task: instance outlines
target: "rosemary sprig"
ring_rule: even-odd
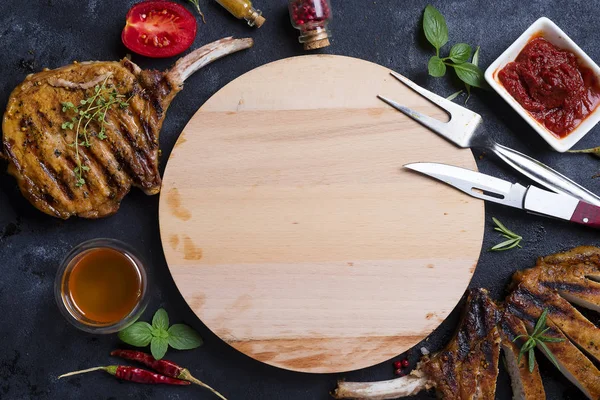
[[[570,153],[584,153],[591,154],[597,157],[600,157],[600,147],[593,147],[595,148],[591,148],[579,150],[573,150],[567,151]]]
[[[496,226],[494,229],[502,234],[507,240],[497,244],[490,249],[492,251],[502,251],[509,250],[513,248],[517,247],[521,248],[520,242],[523,240],[522,236],[518,235],[507,228],[497,219],[495,217],[491,217]]]
[[[70,120],[64,122],[61,126],[63,130],[75,130],[74,142],[69,145],[75,148],[75,158],[77,166],[73,170],[76,177],[76,186],[81,188],[86,182],[82,173],[89,171],[89,166],[83,165],[80,154],[80,147],[91,147],[91,143],[88,135],[88,127],[92,121],[97,121],[100,129],[96,136],[99,140],[107,139],[105,125],[107,112],[115,105],[123,109],[128,107],[130,98],[124,101],[125,96],[118,93],[115,87],[107,85],[110,75],[108,75],[101,84],[95,86],[93,94],[89,97],[80,101],[80,104],[77,106],[70,102],[62,102],[62,112],[75,114]]]
[[[517,363],[518,361],[519,364],[522,357],[526,352],[528,355],[528,362],[529,372],[532,373],[535,366],[534,348],[538,346],[540,347],[554,365],[560,370],[560,367],[555,357],[545,343],[552,343],[565,341],[563,338],[559,338],[544,336],[544,335],[550,328],[545,326],[546,324],[548,309],[545,308],[538,320],[531,335],[520,335],[513,339],[513,343],[521,337],[527,337],[527,340],[520,350]]]
[[[199,0],[187,0],[192,4],[193,4],[196,9],[196,10],[201,17],[202,20],[204,24],[206,24],[205,17],[199,5]]]

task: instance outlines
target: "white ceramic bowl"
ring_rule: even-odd
[[[567,151],[589,132],[600,120],[600,107],[598,107],[579,125],[569,135],[562,139],[557,137],[529,114],[506,90],[497,77],[498,72],[503,69],[505,65],[515,60],[521,51],[535,34],[539,34],[557,47],[571,51],[575,54],[582,65],[591,69],[599,80],[600,78],[600,67],[554,23],[546,17],[542,17],[535,22],[504,52],[489,66],[485,72],[486,81],[530,124],[551,147],[560,152]]]

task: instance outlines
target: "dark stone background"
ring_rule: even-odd
[[[195,351],[170,352],[168,356],[233,399],[326,399],[337,379],[376,380],[393,378],[391,362],[347,374],[317,375],[296,373],[270,367],[242,355],[213,335],[192,313],[176,289],[168,271],[161,248],[157,218],[158,196],[147,197],[135,189],[124,201],[117,216],[95,221],[76,219],[61,221],[38,212],[20,195],[13,178],[0,173],[0,399],[78,399],[215,398],[201,389],[145,386],[119,382],[101,372],[57,382],[56,376],[67,371],[116,362],[107,354],[120,344],[116,335],[96,336],[78,331],[61,316],[53,298],[53,283],[58,262],[75,245],[90,238],[111,237],[131,243],[148,260],[153,292],[145,319],[161,306],[167,308],[172,322],[185,322],[200,331],[206,344]],[[125,15],[133,1],[3,0],[0,16],[0,108],[4,109],[11,90],[30,72],[62,66],[75,60],[118,60],[128,52],[119,41]],[[426,45],[419,25],[426,1],[370,0],[334,0],[333,45],[323,52],[363,58],[399,71],[420,84],[446,96],[462,87],[450,78],[428,78],[426,66],[433,49]],[[163,161],[167,158],[180,132],[199,106],[226,83],[249,70],[269,62],[303,53],[289,22],[285,1],[257,0],[269,21],[258,31],[229,16],[215,1],[203,0],[208,24],[199,26],[195,47],[228,35],[254,37],[255,48],[212,64],[190,79],[171,107],[162,132]],[[519,1],[485,2],[472,0],[435,2],[448,21],[451,44],[460,41],[482,46],[480,65],[485,68],[536,19],[546,15],[564,29],[594,60],[600,60],[598,41],[598,1]],[[596,231],[488,204],[484,250],[500,240],[489,225],[492,214],[525,237],[523,249],[500,253],[483,251],[472,285],[489,288],[496,299],[501,297],[513,271],[533,265],[536,257],[584,244],[599,245],[600,241]],[[600,191],[600,181],[592,178],[599,171],[600,161],[589,156],[554,153],[496,93],[476,91],[467,106],[483,115],[488,133],[500,142],[532,155],[595,191]],[[549,399],[580,399],[584,397],[541,356],[540,364]],[[458,315],[456,311],[429,339],[427,347],[437,350],[450,339]],[[485,156],[478,162],[481,170],[508,179],[524,180],[492,157]],[[146,68],[166,68],[175,60],[155,60],[134,56],[134,61]],[[498,384],[498,399],[511,398],[508,377],[503,369]],[[578,145],[582,148],[600,144],[598,126]],[[433,398],[432,394],[421,393],[419,399]],[[416,352],[409,353],[414,366]]]

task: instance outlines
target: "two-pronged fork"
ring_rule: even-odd
[[[480,115],[439,96],[417,85],[413,82],[399,74],[392,71],[391,75],[416,92],[437,105],[448,113],[450,117],[450,121],[446,123],[413,110],[383,96],[377,96],[383,101],[443,137],[462,148],[480,148],[492,152],[509,165],[519,172],[549,189],[557,193],[567,194],[594,205],[600,206],[600,197],[563,175],[544,164],[524,154],[497,143],[492,139],[482,135],[475,135],[477,127],[483,121]]]

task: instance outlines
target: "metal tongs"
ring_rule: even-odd
[[[378,95],[380,99],[404,114],[448,140],[462,148],[480,148],[492,152],[509,165],[524,175],[556,193],[567,194],[590,204],[600,206],[600,197],[572,180],[539,161],[517,151],[497,143],[492,139],[483,135],[474,135],[482,120],[482,116],[439,96],[417,85],[413,82],[399,74],[391,72],[394,77],[414,91],[437,105],[448,113],[451,121],[445,123],[404,106],[388,98]]]

